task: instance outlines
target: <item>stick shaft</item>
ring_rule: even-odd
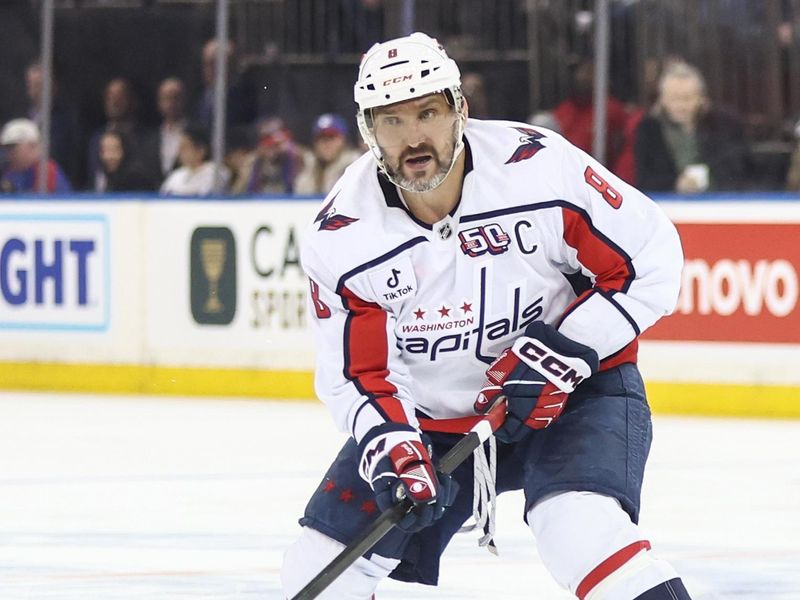
[[[366,553],[392,529],[414,506],[408,499],[386,510],[355,539],[296,595],[291,600],[313,600],[360,557]],[[505,406],[501,404],[488,411],[486,419],[482,420],[463,438],[456,443],[443,457],[438,463],[436,470],[448,476],[473,453],[492,433],[500,424],[505,414]]]

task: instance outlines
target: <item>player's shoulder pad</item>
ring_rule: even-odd
[[[476,164],[480,164],[482,158],[496,165],[504,165],[512,169],[527,168],[536,168],[549,169],[551,164],[558,161],[558,156],[562,151],[566,140],[558,133],[549,129],[521,122],[504,120],[487,120],[469,119],[466,131],[467,139],[475,142],[473,146],[479,154],[476,158]]]
[[[348,235],[355,229],[359,229],[365,217],[365,212],[369,212],[369,202],[364,201],[369,194],[366,190],[370,187],[370,180],[374,178],[375,161],[368,152],[363,155],[347,167],[342,175],[320,205],[319,209],[312,222],[308,223],[305,239],[324,240],[331,237],[324,234],[314,235],[320,232],[340,232],[344,235]]]
[[[325,271],[331,279],[325,283],[333,287],[343,275],[383,254],[397,243],[397,234],[385,226],[385,204],[378,180],[376,163],[371,154],[367,153],[350,165],[331,191],[321,203],[318,211],[305,230],[301,243],[301,261],[307,272],[319,274]]]

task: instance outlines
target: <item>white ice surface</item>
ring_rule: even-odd
[[[283,550],[298,533],[297,519],[343,439],[321,405],[307,403],[131,397],[112,397],[0,392],[0,599],[281,599],[278,575]],[[658,554],[675,564],[696,600],[792,600],[800,598],[800,422],[655,417],[655,439],[645,483],[641,523]],[[500,498],[497,539],[499,558],[479,549],[473,535],[458,536],[445,555],[438,589],[388,581],[378,589],[378,600],[453,599],[557,600],[571,598],[550,580],[536,554],[534,539],[520,520],[521,496],[515,493]]]

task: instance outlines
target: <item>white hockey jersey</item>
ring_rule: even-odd
[[[636,359],[636,336],[675,307],[683,258],[677,231],[657,205],[554,132],[520,123],[469,119],[465,132],[465,173],[461,200],[448,216],[431,226],[416,219],[407,209],[395,186],[379,173],[369,153],[349,167],[324,202],[324,206],[302,240],[301,259],[311,285],[310,305],[317,351],[316,390],[340,428],[360,440],[371,427],[388,420],[418,424],[416,411],[437,419],[473,415],[473,405],[488,365],[536,319],[555,325],[565,336],[596,349],[603,369]]]

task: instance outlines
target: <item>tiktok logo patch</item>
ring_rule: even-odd
[[[387,282],[387,286],[391,288],[396,288],[399,284],[399,276],[401,272],[396,269],[392,269],[392,275]]]
[[[409,257],[405,256],[392,263],[376,270],[368,276],[377,298],[388,303],[394,303],[408,299],[416,294],[417,284],[414,270]]]

